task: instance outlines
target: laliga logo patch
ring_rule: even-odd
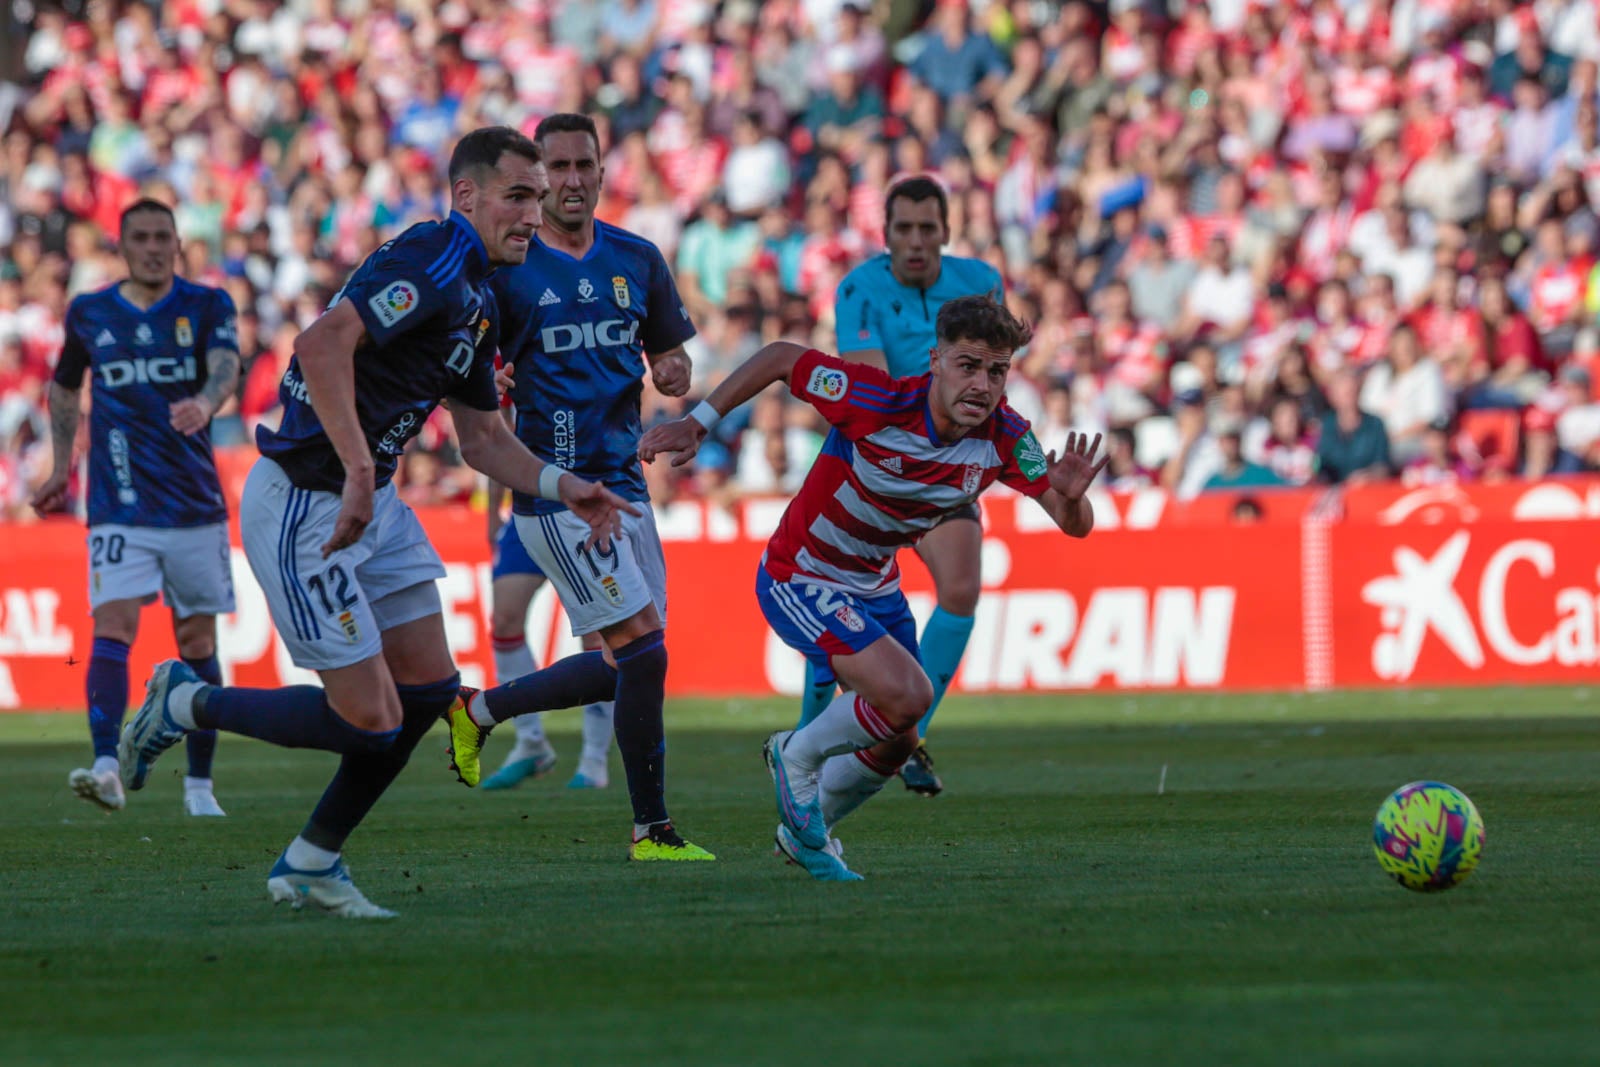
[[[620,606],[623,601],[623,593],[618,582],[612,576],[606,576],[601,579],[602,587],[609,600],[615,605]]]
[[[351,611],[345,610],[338,617],[338,621],[348,640],[352,643],[357,643],[359,639],[359,627]]]
[[[846,605],[838,608],[835,614],[835,618],[850,631],[854,633],[864,632],[865,624],[861,616],[850,607]]]
[[[969,464],[964,467],[962,486],[962,492],[969,495],[976,494],[981,484],[983,468],[976,464]]]
[[[419,291],[412,283],[403,280],[395,282],[369,299],[369,307],[384,326],[392,326],[415,309],[419,301]]]
[[[191,323],[189,318],[181,316],[176,319],[175,328],[175,343],[181,347],[187,347],[193,345],[193,335]]]
[[[622,309],[630,308],[630,292],[626,277],[619,275],[612,278],[614,296],[617,306]]]
[[[1030,429],[1024,433],[1015,446],[1013,454],[1019,470],[1030,480],[1036,480],[1045,475],[1047,471],[1047,460],[1039,443]]]
[[[844,396],[849,384],[847,375],[842,371],[824,367],[818,367],[813,370],[805,390],[810,394],[829,401],[838,401]]]

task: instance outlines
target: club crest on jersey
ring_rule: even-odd
[[[591,303],[595,301],[594,288],[588,277],[580,278],[577,291],[578,295],[577,299],[581,303]]]
[[[138,345],[150,345],[154,342],[153,332],[147,323],[140,323],[137,328],[135,334],[135,343]]]
[[[360,636],[359,627],[352,612],[346,609],[338,617],[338,622],[350,643],[358,643]]]
[[[393,283],[369,299],[369,307],[383,326],[392,326],[414,310],[419,302],[419,292],[415,285],[407,281],[401,280]]]
[[[626,309],[630,307],[630,290],[625,276],[618,275],[613,277],[613,293],[617,306],[621,309]]]
[[[845,605],[838,608],[834,614],[836,619],[850,631],[854,633],[862,633],[865,628],[865,623],[861,616],[851,606]]]
[[[1030,429],[1019,438],[1014,448],[1013,455],[1019,469],[1023,475],[1031,481],[1044,476],[1047,470],[1047,462],[1043,451],[1036,438]]]
[[[828,401],[838,401],[845,395],[850,381],[843,371],[820,366],[813,369],[805,390],[812,395]]]
[[[477,343],[481,344],[490,328],[491,324],[489,317],[483,317],[479,319],[477,327]]]
[[[620,606],[623,601],[623,592],[618,582],[612,576],[605,576],[600,580],[603,590],[610,601],[615,605]]]
[[[187,347],[192,345],[194,341],[192,327],[189,318],[181,316],[176,319],[174,336],[176,344],[181,347]]]
[[[981,484],[983,469],[979,464],[968,464],[964,466],[962,485],[962,492],[969,495],[978,493]]]

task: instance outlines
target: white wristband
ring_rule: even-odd
[[[703,400],[689,413],[689,417],[700,423],[709,432],[720,420],[721,416],[707,400]]]
[[[558,485],[561,477],[569,472],[555,464],[546,464],[543,468],[539,477],[538,496],[543,499],[560,500]]]

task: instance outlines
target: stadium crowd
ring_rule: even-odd
[[[49,4],[33,11],[0,104],[0,515],[18,519],[50,462],[43,400],[69,298],[119,276],[112,243],[119,209],[143,192],[175,204],[184,247],[180,273],[233,294],[246,367],[237,401],[217,419],[217,444],[248,448],[256,424],[277,418],[277,385],[296,333],[318,314],[362,255],[409,224],[445,212],[443,164],[456,135],[484,123],[532,127],[552,111],[588,111],[601,122],[607,171],[600,216],[649,237],[665,252],[696,322],[696,392],[684,402],[647,395],[647,420],[678,413],[764,341],[786,336],[833,349],[833,295],[840,276],[883,244],[883,192],[895,177],[932,173],[950,190],[951,252],[985,259],[1002,271],[1013,309],[1036,327],[1008,391],[1050,449],[1074,426],[1111,433],[1113,486],[1165,484],[1187,495],[1220,486],[1530,477],[1600,467],[1600,93],[1600,15],[1593,0],[1276,0],[1057,2],[1053,0],[598,0],[588,3],[523,0],[188,0]],[[794,490],[822,441],[812,409],[767,394],[721,425],[690,471],[650,470],[658,500]],[[442,418],[405,459],[405,494],[419,504],[472,494]]]

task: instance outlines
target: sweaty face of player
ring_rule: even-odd
[[[898,280],[908,286],[927,287],[937,280],[940,272],[941,250],[949,235],[947,227],[941,220],[938,199],[931,197],[917,202],[901,197],[894,200],[886,228],[886,242],[891,259],[891,269]]]
[[[172,218],[162,211],[142,210],[129,215],[123,226],[120,241],[122,255],[127,265],[130,280],[139,285],[157,289],[163,288],[172,283],[179,243]]]
[[[507,152],[503,155],[493,170],[483,172],[481,181],[475,182],[469,209],[463,209],[473,223],[484,243],[492,266],[520,264],[525,260],[532,236],[542,223],[542,201],[548,189],[548,180],[544,167],[522,156]]]
[[[551,188],[544,201],[546,221],[565,230],[574,231],[589,223],[594,217],[604,177],[604,169],[600,162],[597,145],[586,131],[564,131],[547,134],[541,142]]]
[[[932,382],[930,392],[931,408],[936,430],[946,438],[955,437],[977,426],[990,416],[1003,398],[1012,357],[1011,351],[994,347],[979,341],[959,339],[941,343],[933,351],[931,362]]]

